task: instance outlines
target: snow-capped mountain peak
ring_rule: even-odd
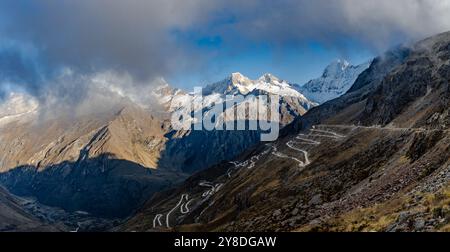
[[[346,60],[336,60],[326,67],[321,77],[316,79],[311,80],[300,88],[299,91],[305,95],[308,99],[320,104],[338,97],[344,94],[349,90],[360,74],[370,66],[371,61],[356,66],[352,65]]]
[[[255,80],[249,78],[240,73],[236,72],[223,80],[206,86],[202,89],[203,110],[207,111],[212,104],[220,104],[227,100],[231,96],[235,96],[242,95],[249,99],[252,99],[247,95],[253,95],[258,96],[267,94],[272,95],[279,95],[281,105],[287,107],[283,110],[287,114],[281,120],[285,124],[289,123],[293,119],[293,115],[302,115],[311,108],[317,105],[309,100],[289,83],[271,74],[266,74]],[[169,109],[169,112],[190,110],[192,100],[197,94],[184,92],[176,89],[173,89],[166,85],[162,85],[154,90],[153,94],[162,105]]]
[[[215,93],[223,95],[247,95],[253,92],[261,91],[266,93],[280,95],[280,96],[295,97],[300,98],[308,102],[304,95],[295,89],[292,85],[285,81],[273,75],[268,73],[255,80],[251,80],[251,79],[245,76],[240,73],[233,73],[230,77],[222,81],[206,86],[203,90],[203,95],[210,95]]]
[[[348,61],[339,59],[334,61],[325,68],[323,75],[323,77],[330,77],[337,76],[348,69],[351,65]]]
[[[264,82],[272,84],[277,83],[286,82],[279,79],[279,78],[269,73],[267,73],[263,75],[257,80]]]
[[[251,82],[249,78],[248,78],[242,74],[238,72],[234,72],[236,73],[232,73],[230,78],[231,82],[231,84],[236,85],[245,85],[250,83]]]

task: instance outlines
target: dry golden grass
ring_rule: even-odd
[[[412,213],[422,213],[426,219],[437,218],[444,218],[444,222],[436,227],[436,231],[450,232],[450,184],[448,184],[435,194],[429,193],[422,193],[417,195],[423,198],[416,206],[409,207],[413,201],[412,196],[401,196],[381,204],[377,204],[366,208],[359,208],[339,216],[317,226],[306,225],[296,230],[300,232],[320,231],[343,232],[380,232],[385,231],[387,227],[394,223],[398,220],[399,213],[406,210]]]

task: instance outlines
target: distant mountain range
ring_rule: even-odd
[[[351,87],[361,72],[369,68],[370,62],[365,63],[357,66],[353,66],[345,60],[336,60],[326,67],[322,76],[303,85],[293,84],[279,78],[271,74],[265,74],[256,80],[252,80],[240,73],[234,73],[230,76],[222,81],[211,84],[203,88],[203,94],[205,102],[203,110],[211,106],[211,104],[224,103],[227,95],[230,96],[240,95],[244,96],[253,95],[257,96],[263,94],[276,94],[280,96],[282,100],[280,103],[282,114],[281,123],[285,125],[291,122],[294,117],[302,115],[311,108],[345,94]],[[181,90],[172,88],[166,83],[156,88],[154,94],[157,98],[166,108],[170,110],[170,104],[180,104],[178,106],[171,108],[172,112],[178,109],[183,109],[191,106],[185,102],[190,101],[189,97],[193,97],[193,93],[187,93]],[[237,118],[240,119],[249,119],[247,118]]]
[[[266,74],[257,80],[251,80],[239,73],[234,73],[222,81],[208,85],[202,89],[203,101],[204,101],[203,108],[198,108],[206,112],[211,108],[212,104],[222,104],[226,102],[227,96],[233,97],[239,95],[246,98],[250,96],[257,97],[261,95],[268,95],[272,94],[279,95],[280,99],[281,115],[280,122],[283,126],[289,123],[297,116],[302,115],[311,108],[319,104],[310,101],[295,88],[295,86],[270,74]],[[190,98],[194,98],[194,94],[184,92],[181,90],[171,88],[168,83],[157,88],[153,95],[171,112],[178,110],[191,110]],[[237,120],[249,120],[248,115],[237,115]],[[250,99],[245,99],[241,104],[245,102],[250,102]],[[171,104],[176,106],[169,108]]]

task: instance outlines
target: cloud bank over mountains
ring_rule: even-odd
[[[372,1],[350,0],[282,0],[278,1],[260,0],[239,1],[235,0],[192,0],[188,1],[168,0],[81,0],[77,1],[61,0],[28,1],[22,0],[4,0],[0,4],[0,96],[12,90],[25,91],[41,99],[46,99],[49,93],[57,93],[74,102],[87,96],[94,82],[84,80],[103,72],[111,72],[132,78],[125,83],[131,88],[149,85],[160,78],[169,76],[181,71],[208,71],[207,64],[212,57],[207,48],[196,46],[195,41],[205,37],[220,37],[224,44],[239,50],[255,43],[268,43],[277,47],[313,41],[335,47],[346,47],[349,40],[358,41],[373,50],[382,50],[401,42],[418,39],[432,34],[450,30],[450,2],[434,0],[384,0]],[[68,71],[72,73],[71,78],[62,78]],[[187,39],[179,34],[190,34]]]
[[[343,39],[360,39],[369,46],[384,47],[389,46],[397,40],[410,39],[416,39],[450,29],[450,18],[447,14],[450,10],[450,5],[449,1],[431,0],[399,0],[395,1],[385,0],[372,1],[350,0],[338,0],[334,1],[324,0],[294,0],[268,1],[250,0],[243,4],[238,1],[229,7],[229,11],[234,13],[238,20],[232,29],[238,29],[240,33],[249,35],[258,40],[269,40],[279,44],[291,41],[298,42],[314,39],[327,43],[336,43]]]

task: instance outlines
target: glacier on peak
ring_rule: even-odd
[[[214,104],[222,104],[227,101],[230,97],[235,97],[240,95],[245,97],[243,102],[249,102],[253,96],[268,95],[278,95],[280,99],[280,105],[284,114],[281,119],[283,125],[292,121],[295,116],[302,115],[317,104],[309,100],[292,85],[286,81],[280,79],[271,74],[266,74],[255,80],[249,78],[240,73],[235,72],[223,80],[206,86],[202,90],[202,108],[192,108],[192,101],[198,97],[194,91],[189,93],[163,85],[154,89],[153,94],[163,106],[167,108],[169,113],[184,111],[197,111],[201,109],[207,113]]]

